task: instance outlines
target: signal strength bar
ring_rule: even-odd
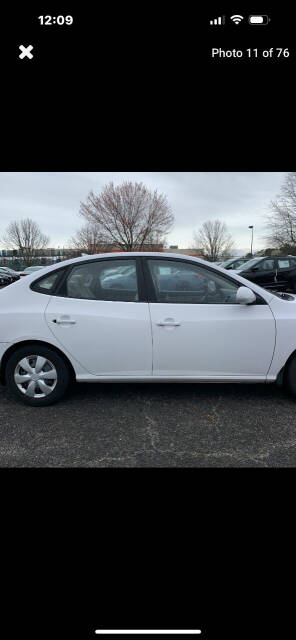
[[[225,24],[225,16],[215,18],[211,20],[210,21],[210,25],[220,25]]]

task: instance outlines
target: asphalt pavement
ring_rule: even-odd
[[[65,398],[57,404],[42,408],[27,407],[13,399],[5,386],[0,385],[0,467],[277,467],[296,467],[296,401],[285,390],[274,385],[214,384],[77,384],[72,387]]]

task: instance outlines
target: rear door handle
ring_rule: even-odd
[[[158,326],[180,326],[181,323],[172,319],[167,319],[169,320],[166,320],[158,322],[157,323]]]
[[[65,325],[72,324],[76,324],[76,321],[70,318],[64,317],[60,318],[56,318],[51,321],[57,324],[63,325],[64,323]]]

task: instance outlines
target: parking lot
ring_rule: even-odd
[[[0,467],[244,467],[271,467],[296,466],[296,421],[295,417],[296,401],[284,390],[274,385],[194,384],[76,384],[62,401],[52,406],[37,409],[19,404],[11,398],[6,388],[0,385]]]

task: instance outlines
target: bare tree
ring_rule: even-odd
[[[283,248],[289,246],[296,249],[296,172],[288,173],[282,186],[280,195],[273,201],[271,201],[270,206],[271,213],[266,216],[266,228],[267,232],[265,236],[266,241],[276,248]]]
[[[42,233],[38,224],[31,219],[27,218],[19,221],[12,221],[7,228],[4,236],[2,239],[3,245],[13,249],[17,249],[26,264],[30,264],[34,255],[35,255],[38,250],[46,248],[49,242],[49,237]]]
[[[204,222],[198,232],[194,234],[194,239],[195,247],[203,248],[202,249],[206,258],[207,258],[211,261],[216,261],[219,256],[225,256],[230,252],[234,245],[234,243],[230,234],[227,230],[226,224],[217,219],[217,220]]]
[[[81,204],[79,213],[87,222],[96,224],[100,229],[106,242],[123,251],[142,250],[144,246],[150,243],[152,238],[164,239],[173,225],[174,217],[165,195],[158,194],[157,190],[153,191],[148,190],[142,183],[125,182],[117,187],[111,182],[104,187],[99,195],[95,195],[93,191],[89,193],[86,202]]]
[[[108,246],[102,233],[99,226],[94,223],[88,223],[80,228],[69,241],[69,247],[77,249],[90,255],[98,253],[103,250],[108,250]]]

